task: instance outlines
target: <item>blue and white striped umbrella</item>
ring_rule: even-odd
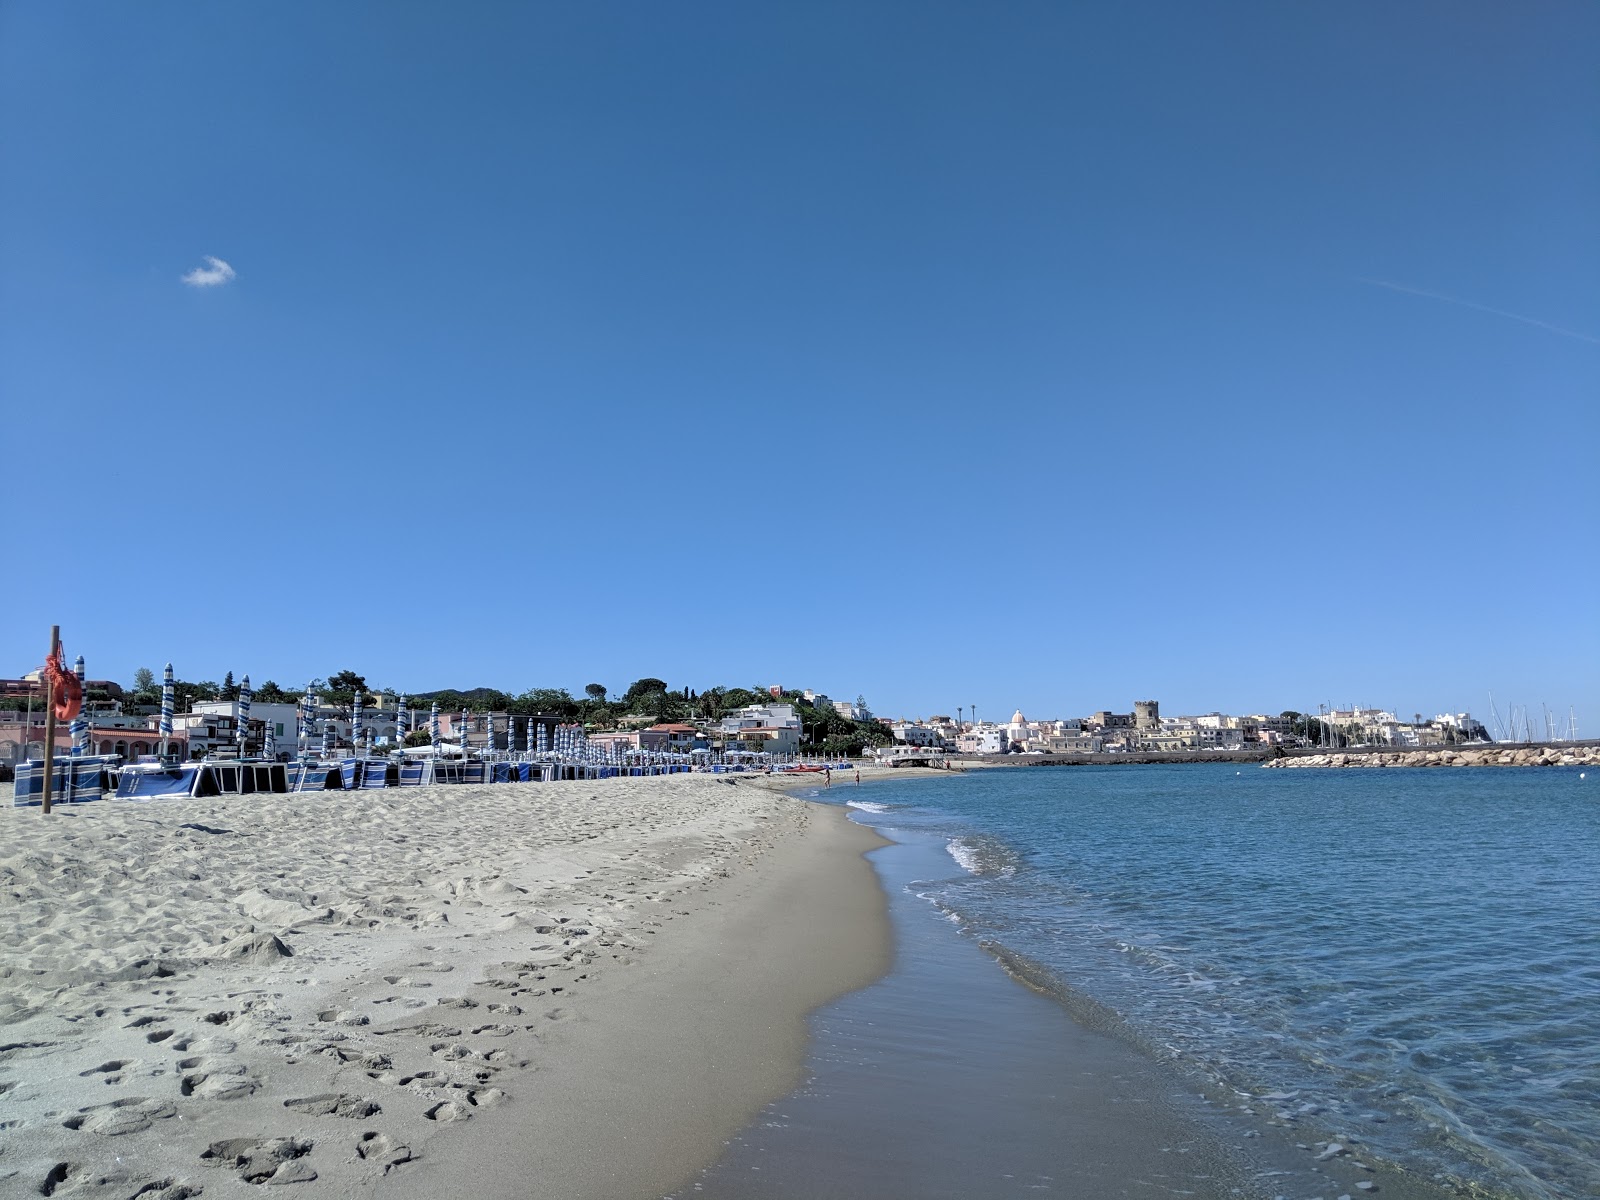
[[[434,702],[431,707],[430,718],[430,734],[432,747],[436,754],[442,742],[441,733],[440,712],[438,703]]]
[[[163,740],[163,753],[166,752],[165,740],[170,738],[173,731],[173,723],[175,692],[174,668],[170,662],[164,667],[160,716],[158,730]]]
[[[262,753],[263,757],[270,761],[275,760],[276,749],[273,723],[269,720],[265,725],[264,741]]]
[[[485,713],[484,720],[486,739],[485,750],[491,752],[495,749],[494,714],[490,711]]]
[[[542,722],[538,722],[536,734],[536,753],[541,756],[549,754],[548,731],[546,727]]]
[[[525,743],[526,753],[531,756],[535,753],[536,728],[537,723],[530,713],[526,729]]]
[[[77,758],[86,755],[90,752],[89,739],[89,724],[86,712],[86,701],[78,714],[72,719],[70,727],[72,742],[72,755]],[[83,694],[85,679],[85,659],[80,655],[75,660],[74,671],[79,687],[80,698]]]
[[[395,743],[397,747],[403,746],[408,730],[408,711],[404,696],[400,696],[398,702],[396,732]]]
[[[362,747],[363,729],[363,696],[361,690],[357,689],[354,695],[352,712],[351,731],[351,739],[353,750],[358,753]]]
[[[248,731],[248,725],[253,695],[248,674],[241,679],[239,691],[238,706],[237,740],[242,755],[245,749]]]
[[[459,742],[462,754],[465,755],[468,741],[467,734],[468,715],[467,711],[464,707],[460,713],[459,736]]]
[[[323,723],[322,738],[322,758],[329,759],[334,758],[336,751],[336,722],[332,719],[325,719]]]
[[[301,749],[309,749],[311,739],[315,733],[316,702],[308,684],[307,688],[302,697],[300,708],[298,735]]]

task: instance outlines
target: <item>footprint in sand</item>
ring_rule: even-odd
[[[499,1088],[465,1088],[455,1085],[459,1089],[456,1097],[440,1102],[424,1112],[424,1118],[439,1122],[449,1122],[469,1119],[473,1108],[486,1108],[498,1106],[507,1100],[507,1094]]]
[[[128,1200],[189,1200],[202,1194],[203,1188],[197,1185],[192,1186],[170,1177],[145,1183],[130,1195]]]
[[[226,1139],[212,1143],[199,1157],[208,1165],[238,1170],[240,1179],[251,1184],[308,1182],[317,1179],[317,1173],[304,1159],[313,1148],[315,1142],[289,1137],[267,1139],[249,1138]]]
[[[376,1131],[370,1131],[362,1134],[356,1145],[356,1154],[359,1159],[380,1165],[385,1175],[406,1163],[415,1161],[419,1156],[409,1146],[397,1143],[387,1135]]]
[[[331,1093],[284,1101],[283,1106],[307,1115],[320,1116],[329,1115],[352,1119],[364,1119],[381,1113],[381,1107],[375,1102],[348,1094],[335,1094]]]
[[[244,1064],[187,1060],[196,1063],[196,1069],[180,1077],[180,1095],[205,1100],[229,1101],[249,1098],[258,1088],[258,1083],[248,1077]]]
[[[103,1074],[105,1084],[120,1084],[123,1079],[123,1072],[130,1067],[137,1065],[136,1060],[113,1059],[94,1067],[79,1073],[81,1077],[87,1078]]]
[[[68,1129],[111,1137],[140,1132],[150,1127],[156,1121],[177,1116],[177,1109],[170,1101],[152,1100],[142,1097],[128,1097],[108,1104],[85,1107],[63,1120],[62,1125]]]

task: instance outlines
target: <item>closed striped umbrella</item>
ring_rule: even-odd
[[[336,752],[336,722],[330,718],[323,721],[322,738],[322,758],[327,759],[333,758]]]
[[[173,737],[173,665],[169,661],[162,673],[162,723],[160,723],[160,734],[162,734],[162,757],[166,757],[166,739]]]
[[[485,750],[492,752],[495,748],[494,714],[490,711],[485,713],[484,721],[486,737]]]
[[[72,745],[71,753],[75,758],[89,754],[89,724],[86,712],[86,701],[78,714],[73,718],[70,726]],[[79,687],[80,698],[83,694],[85,678],[85,659],[80,655],[75,660],[74,671]]]
[[[239,689],[237,739],[242,756],[245,749],[253,694],[251,690],[249,676],[245,675],[241,680]]]
[[[316,711],[314,697],[308,686],[302,697],[300,711],[298,736],[300,740],[300,749],[304,750],[309,749],[311,739],[314,734],[315,718]]]
[[[536,728],[537,724],[531,713],[528,718],[525,741],[526,753],[531,756],[535,753]]]
[[[408,710],[404,696],[400,696],[398,703],[396,733],[396,746],[403,746],[408,730]]]
[[[262,754],[265,759],[275,760],[276,749],[273,723],[269,719],[265,726],[264,741]]]
[[[543,756],[549,753],[548,734],[547,729],[542,722],[538,722],[536,734],[536,751],[538,755]]]
[[[430,734],[432,747],[436,754],[442,742],[441,733],[440,712],[438,703],[434,702],[431,707],[430,718]]]
[[[363,696],[360,689],[356,690],[353,701],[351,729],[351,739],[353,750],[358,753],[361,748],[363,733]]]
[[[460,715],[459,736],[459,742],[462,754],[465,755],[468,740],[467,735],[468,714],[466,709],[462,708]]]

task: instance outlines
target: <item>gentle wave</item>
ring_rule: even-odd
[[[947,842],[946,850],[959,866],[973,875],[982,875],[976,849],[961,839],[951,839]]]
[[[868,812],[880,814],[891,812],[890,806],[874,802],[857,800],[850,800],[846,802],[846,806]]]

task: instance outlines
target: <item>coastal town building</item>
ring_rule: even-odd
[[[916,747],[936,747],[942,745],[943,739],[935,728],[918,722],[899,721],[892,725],[890,729],[896,743]]]
[[[1051,735],[1044,739],[1043,750],[1048,753],[1064,754],[1103,753],[1104,745],[1100,737],[1080,730]]]
[[[968,725],[957,739],[957,748],[961,753],[972,754],[1001,754],[1009,751],[1009,739],[1004,727],[992,724]]]
[[[787,703],[750,704],[724,717],[717,730],[726,741],[741,741],[748,747],[780,754],[795,753],[799,751],[802,732],[802,726],[794,706]]]

